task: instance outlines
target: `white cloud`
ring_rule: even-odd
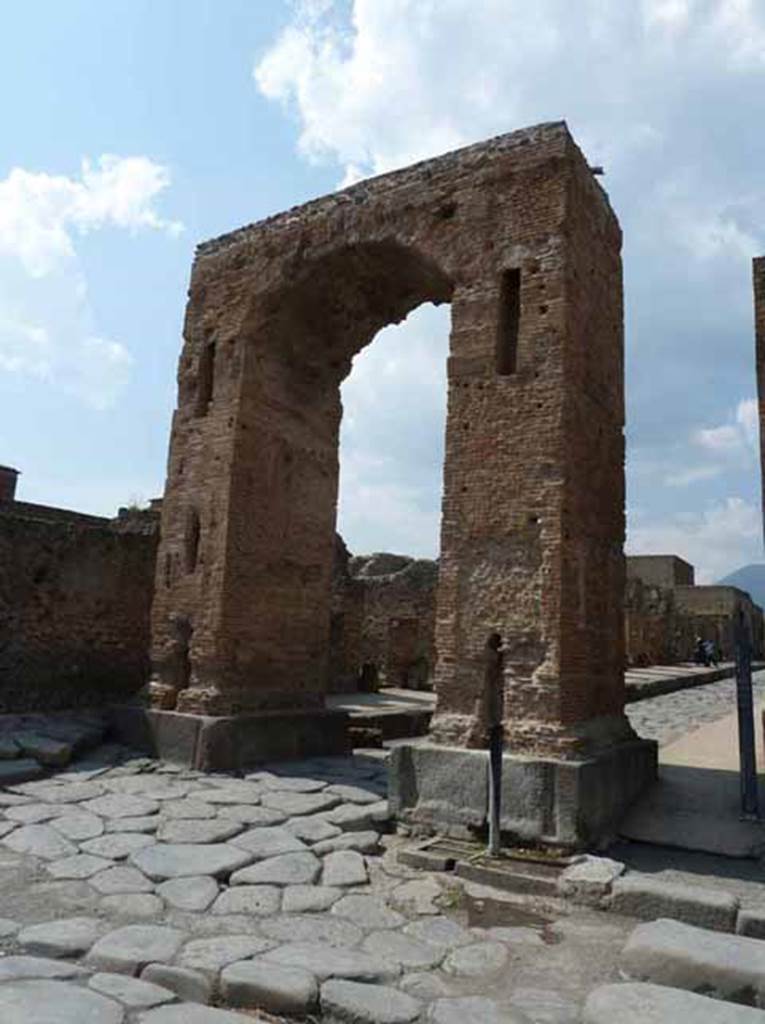
[[[685,470],[674,471],[666,474],[664,480],[666,485],[672,487],[685,487],[703,481],[713,479],[721,474],[722,468],[716,465],[709,465],[707,466],[701,466],[691,467]]]
[[[111,227],[130,232],[147,229],[175,235],[183,228],[178,222],[162,219],[155,207],[156,198],[171,184],[168,170],[143,156],[123,158],[106,153],[94,163],[83,159],[79,178],[15,168],[0,182],[0,371],[22,373],[69,391],[94,408],[105,408],[114,403],[128,376],[132,358],[120,342],[99,336],[87,297],[87,286],[77,252],[77,236]]]
[[[676,554],[693,564],[697,570],[696,579],[698,583],[711,583],[728,574],[731,570],[749,563],[762,561],[762,519],[759,507],[738,497],[728,497],[720,502],[712,503],[700,513],[684,515],[680,514],[662,521],[636,524],[629,529],[627,549],[629,554]]]
[[[697,430],[694,435],[694,439],[697,444],[716,456],[744,458],[748,461],[755,456],[759,437],[758,404],[756,399],[743,399],[739,403],[730,421],[719,426]]]

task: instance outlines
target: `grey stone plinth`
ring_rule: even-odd
[[[614,831],[622,815],[641,792],[656,779],[657,747],[653,741],[635,740],[616,745],[596,757],[579,760],[562,760],[504,755],[501,819],[502,834],[510,840],[541,841],[578,849]],[[391,813],[401,822],[432,831],[460,836],[485,829],[487,820],[487,752],[434,745],[413,746],[403,745],[391,750],[389,788]]]
[[[628,940],[622,953],[621,966],[631,978],[715,996],[722,999],[751,1002],[765,1007],[765,944],[756,939],[710,931],[671,920],[660,920],[638,926]]]
[[[623,863],[607,858],[587,855],[563,871],[557,882],[558,893],[562,896],[584,905],[599,906],[610,892],[613,884],[624,873],[625,867]]]
[[[209,771],[231,771],[266,760],[293,759],[317,755],[349,753],[348,716],[344,711],[319,709],[302,712],[269,712],[222,717],[214,717],[170,711],[148,710],[139,706],[121,705],[110,708],[110,723],[117,736],[128,745],[169,762]]]
[[[625,983],[601,986],[589,994],[583,1012],[581,1024],[645,1024],[649,1021],[653,1024],[733,1024],[757,1024],[763,1020],[762,1011],[713,999],[700,995],[664,986],[640,983]]]
[[[685,886],[637,873],[631,873],[615,880],[613,885],[610,906],[614,912],[647,920],[659,918],[668,918],[705,928],[728,932],[735,930],[739,900],[729,894],[715,889],[706,889],[700,886]]]

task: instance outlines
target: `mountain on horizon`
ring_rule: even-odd
[[[765,563],[753,563],[742,567],[718,581],[718,585],[734,586],[749,593],[753,601],[762,608],[765,608]]]

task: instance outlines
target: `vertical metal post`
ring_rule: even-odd
[[[759,819],[758,783],[757,778],[751,666],[751,645],[743,614],[743,610],[739,608],[734,615],[733,627],[735,650],[738,727],[740,771],[741,813],[744,819]]]
[[[500,820],[502,768],[503,734],[502,725],[491,727],[489,735],[489,839],[488,854],[496,858],[500,853]]]

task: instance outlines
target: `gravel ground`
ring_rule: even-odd
[[[626,712],[633,727],[642,737],[655,739],[664,746],[685,734],[731,713],[736,710],[736,680],[728,679],[700,687],[676,692],[627,705]],[[754,700],[765,700],[765,672],[758,672],[753,677]]]

